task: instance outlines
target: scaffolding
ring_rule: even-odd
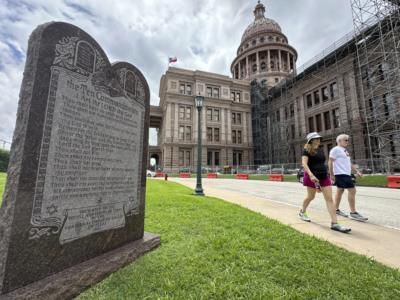
[[[376,162],[371,164],[372,168],[384,172],[391,172],[400,166],[400,64],[399,48],[400,44],[399,32],[400,28],[400,0],[351,0],[351,4],[356,41],[358,68],[362,82],[361,91],[366,103],[364,114],[370,152],[370,160]]]
[[[270,164],[299,162],[301,149],[308,126],[309,117],[313,118],[323,114],[325,107],[338,108],[339,115],[329,115],[330,119],[338,117],[340,123],[327,131],[323,123],[325,147],[335,146],[337,134],[344,133],[351,135],[353,144],[351,156],[357,158],[356,162],[373,172],[400,172],[400,69],[399,51],[400,43],[399,34],[400,22],[399,1],[369,0],[350,0],[353,13],[354,30],[337,41],[297,69],[297,73],[268,90],[262,83],[252,83],[253,131],[256,164]],[[337,98],[317,106],[309,109],[306,105],[304,95],[313,91],[313,86],[328,84],[333,78],[337,78],[340,91]],[[294,103],[298,119],[286,116],[287,107]],[[276,119],[278,110],[280,118]],[[300,118],[306,123],[301,124]],[[314,119],[314,124],[319,123]],[[318,127],[314,131],[320,131]]]

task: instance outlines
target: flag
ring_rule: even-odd
[[[169,63],[172,63],[177,62],[177,57],[169,57]]]

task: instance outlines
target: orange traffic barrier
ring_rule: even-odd
[[[156,172],[155,177],[163,177],[166,175],[162,172]]]
[[[218,178],[218,174],[216,173],[208,173],[207,176],[207,178]]]
[[[272,174],[269,176],[269,180],[272,181],[283,181],[283,175],[279,174]]]
[[[243,180],[247,180],[249,179],[249,175],[247,174],[236,174],[235,177],[237,179]]]
[[[387,176],[387,187],[392,188],[400,188],[400,176]]]
[[[180,176],[178,177],[183,178],[191,178],[191,173],[180,173]]]

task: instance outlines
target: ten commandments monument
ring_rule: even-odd
[[[22,297],[27,289],[33,290],[37,289],[44,293],[47,279],[60,284],[66,291],[58,290],[58,295],[69,297],[80,290],[66,286],[61,272],[69,272],[69,285],[74,273],[81,286],[88,285],[101,278],[116,267],[107,267],[108,255],[113,255],[113,259],[123,265],[159,244],[159,237],[144,233],[144,206],[149,117],[149,89],[143,74],[133,65],[123,62],[111,64],[104,52],[94,39],[80,29],[67,23],[55,22],[39,26],[32,34],[29,41],[27,57],[20,97],[4,200],[0,212],[0,294],[14,293]],[[81,281],[85,272],[84,261],[99,264],[87,283]],[[43,283],[36,283],[41,278]]]

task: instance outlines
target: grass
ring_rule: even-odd
[[[349,252],[324,241],[302,234],[289,227],[240,207],[214,198],[191,196],[192,190],[172,182],[149,180],[147,187],[146,220],[145,230],[160,234],[162,239],[162,246],[140,258],[134,263],[116,272],[100,283],[82,294],[78,299],[251,299],[291,298],[289,299],[400,299],[400,271],[389,268],[366,257]]]
[[[362,186],[382,187],[387,187],[387,182],[386,175],[365,175],[362,177],[357,177],[357,185]]]
[[[6,178],[6,173],[0,172],[0,206],[2,203],[3,198],[2,196],[4,191]]]

